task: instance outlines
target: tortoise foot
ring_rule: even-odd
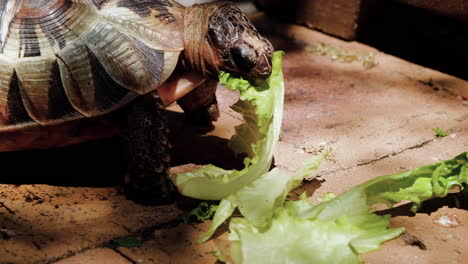
[[[179,195],[174,185],[169,181],[163,186],[159,185],[153,186],[140,186],[140,184],[125,184],[125,192],[126,198],[135,202],[142,205],[164,205],[173,203],[178,199]],[[152,178],[157,178],[157,175],[148,176]]]

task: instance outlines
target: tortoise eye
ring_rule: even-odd
[[[254,56],[253,52],[247,47],[246,46],[241,44],[233,48],[231,48],[231,54],[235,65],[245,72],[249,72],[255,65],[255,64],[252,60]]]

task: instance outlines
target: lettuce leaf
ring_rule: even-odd
[[[193,221],[200,221],[210,219],[212,219],[218,207],[218,203],[214,201],[203,201],[198,204],[198,206],[193,209],[182,217],[182,222],[186,224],[188,224]]]
[[[317,169],[320,163],[329,153],[315,157],[307,161],[301,169],[297,173],[293,173],[284,169],[276,168],[262,175],[250,184],[246,185],[235,193],[222,200],[215,214],[209,230],[200,237],[196,242],[201,243],[209,239],[220,225],[232,215],[233,211],[237,208],[249,223],[260,230],[266,230],[271,223],[271,220],[276,209],[283,205],[290,191],[300,186],[303,179]]]
[[[279,138],[283,109],[284,87],[282,71],[282,51],[274,52],[272,63],[273,67],[271,76],[260,86],[253,86],[248,81],[232,77],[229,73],[221,73],[220,82],[229,88],[240,92],[240,100],[231,107],[243,116],[245,122],[241,125],[236,127],[236,133],[230,140],[230,147],[236,154],[246,153],[247,157],[244,161],[245,168],[241,170],[227,170],[211,165],[202,166],[190,172],[170,175],[172,180],[182,195],[203,200],[220,200],[229,196],[267,172],[271,165],[275,145]]]
[[[378,203],[384,203],[390,206],[402,200],[409,200],[414,202],[414,211],[420,206],[422,201],[435,197],[443,197],[455,186],[464,187],[468,182],[468,153],[463,153],[450,160],[421,167],[407,172],[379,177],[364,183],[334,198],[331,197],[317,206],[308,202],[304,194],[299,201],[289,201],[277,208],[267,229],[260,228],[246,218],[233,218],[230,223],[230,234],[227,240],[218,239],[217,243],[221,252],[220,259],[230,263],[362,263],[359,254],[365,253],[378,249],[381,243],[399,236],[405,230],[401,228],[389,228],[390,216],[382,216],[372,213],[371,205]]]

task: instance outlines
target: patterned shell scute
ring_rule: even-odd
[[[33,123],[38,123],[43,125],[54,124],[77,118],[94,116],[109,112],[129,102],[137,96],[154,90],[169,77],[177,63],[179,54],[183,47],[183,6],[168,0],[0,0],[0,131]]]

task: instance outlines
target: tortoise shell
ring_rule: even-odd
[[[97,116],[114,110],[126,104],[139,95],[156,90],[172,73],[177,63],[180,52],[184,49],[182,16],[185,8],[178,3],[168,0],[0,0],[0,132],[20,129],[32,125],[52,125],[79,118]]]

